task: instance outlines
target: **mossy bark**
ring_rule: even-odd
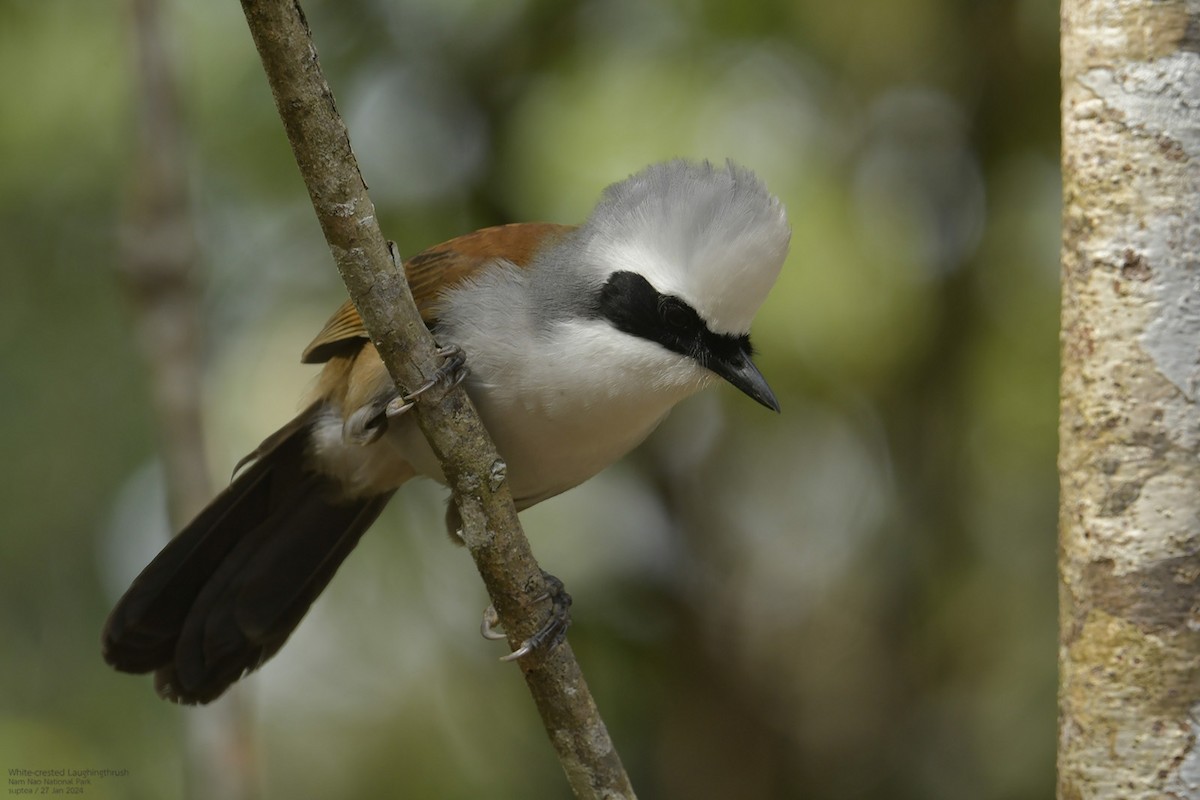
[[[1060,661],[1058,798],[1200,798],[1200,413],[1195,402],[1200,391],[1200,0],[1062,0],[1062,105],[1064,209],[1060,447]]]

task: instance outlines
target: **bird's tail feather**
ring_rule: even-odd
[[[118,670],[136,673],[155,671],[156,690],[164,697],[182,703],[208,703],[244,674],[258,667],[279,650],[350,551],[385,506],[392,493],[346,500],[335,480],[308,467],[305,449],[319,405],[315,404],[257,448],[254,461],[160,552],[135,580],[110,615],[102,637],[104,659]]]

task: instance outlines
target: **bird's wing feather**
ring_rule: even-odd
[[[574,226],[546,223],[518,223],[483,229],[432,247],[404,261],[405,273],[422,318],[429,327],[436,321],[439,301],[444,291],[461,283],[498,260],[504,260],[523,268],[530,266],[534,253],[547,242],[572,230]],[[322,363],[337,355],[353,355],[368,339],[367,332],[357,311],[351,301],[346,301],[330,318],[321,331],[305,350],[301,359],[303,363]]]

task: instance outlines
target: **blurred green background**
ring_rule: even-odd
[[[753,331],[761,362],[785,409],[776,417],[725,386],[683,404],[639,452],[590,483],[523,515],[537,554],[575,595],[573,642],[641,798],[1048,798],[1055,745],[1055,456],[1058,209],[1057,5],[1039,0],[787,0],[353,0],[307,0],[308,20],[386,231],[408,253],[481,226],[515,220],[581,221],[602,187],[664,157],[732,158],[754,169],[786,203],[794,231],[791,256]],[[222,745],[221,708],[181,709],[157,700],[148,679],[114,674],[99,659],[98,634],[113,600],[168,535],[147,371],[118,269],[135,156],[135,69],[129,7],[104,0],[0,0],[0,509],[0,769],[91,766],[131,771],[91,788],[87,797],[192,797],[186,742],[208,737],[266,798],[565,798],[568,790],[515,669],[475,633],[485,597],[468,556],[441,532],[442,489],[406,486],[277,659],[244,683],[250,737]],[[293,413],[314,372],[297,355],[344,295],[295,169],[237,2],[170,3],[165,15],[183,103],[193,220],[200,249],[207,443],[218,486],[237,459]]]

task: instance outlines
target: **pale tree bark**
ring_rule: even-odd
[[[1062,25],[1064,217],[1060,447],[1060,693],[1058,797],[1062,800],[1101,798],[1200,798],[1200,414],[1196,405],[1200,386],[1200,0],[1062,0]]]

